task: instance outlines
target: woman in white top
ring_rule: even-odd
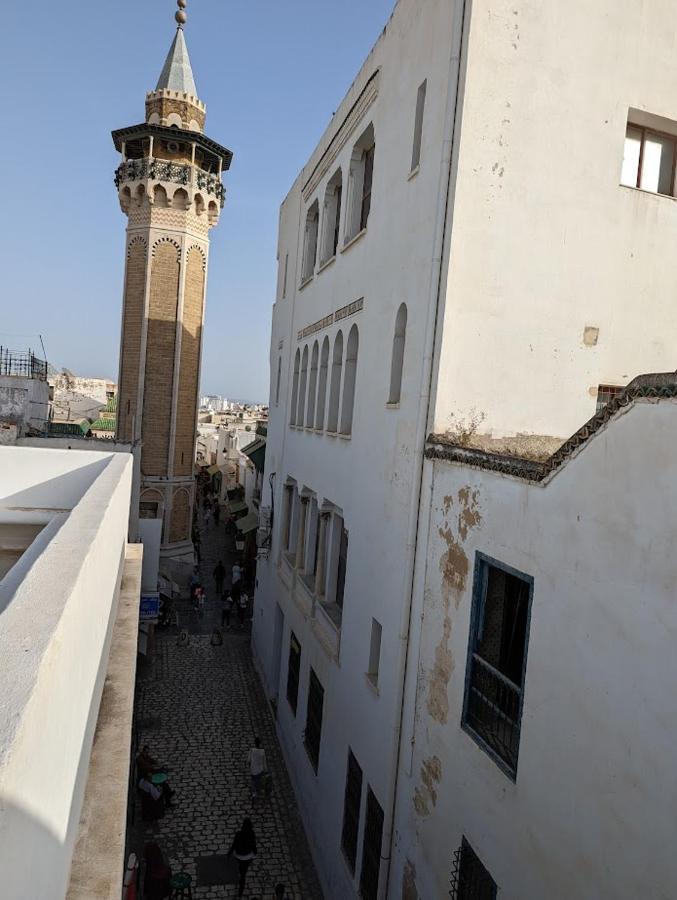
[[[261,746],[260,738],[256,737],[253,748],[249,751],[247,760],[250,774],[252,799],[256,798],[260,793],[261,784],[264,776],[267,770],[267,763],[265,751]]]

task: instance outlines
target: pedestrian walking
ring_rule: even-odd
[[[211,520],[211,507],[205,507],[204,512],[204,523],[206,528],[210,528],[209,527]]]
[[[230,622],[233,605],[233,599],[230,593],[227,593],[222,596],[223,601],[223,605],[221,617],[221,626],[226,626],[227,630],[230,630]]]
[[[223,587],[226,571],[222,561],[220,559],[213,571],[213,575],[216,586],[217,594],[220,598],[223,592]]]
[[[220,522],[221,508],[219,503],[215,501],[213,508],[213,516],[215,525],[218,526]]]
[[[197,605],[198,615],[201,619],[204,616],[204,612],[206,599],[206,593],[203,587],[199,587],[197,593]]]
[[[242,570],[239,564],[235,563],[232,567],[231,580],[231,585],[233,586],[240,583],[242,578]]]
[[[238,897],[242,897],[244,893],[245,884],[247,872],[251,863],[257,854],[256,839],[252,824],[250,819],[245,819],[240,829],[236,834],[227,856],[234,855],[238,863],[239,877]]]
[[[255,737],[254,743],[254,747],[249,750],[247,761],[249,771],[251,786],[251,795],[252,801],[260,796],[263,779],[267,771],[267,763],[265,750],[261,746],[261,742],[259,737]]]
[[[249,599],[247,594],[241,591],[238,602],[237,607],[238,620],[240,628],[244,627],[245,620],[248,609]]]

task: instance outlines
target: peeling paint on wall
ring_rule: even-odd
[[[437,755],[423,761],[420,774],[421,783],[416,789],[414,797],[414,805],[417,813],[422,816],[428,816],[436,805],[437,799],[437,786],[441,780],[442,774],[441,762]]]
[[[403,873],[402,894],[402,900],[419,900],[419,895],[416,884],[416,870],[414,865],[411,861],[407,860]]]
[[[446,522],[437,531],[447,545],[447,549],[440,559],[441,593],[444,609],[441,640],[435,650],[435,657],[429,683],[427,709],[432,718],[442,724],[446,723],[448,714],[448,685],[455,666],[449,643],[452,629],[451,602],[457,610],[467,581],[470,564],[463,546],[470,532],[481,524],[481,516],[479,508],[479,492],[467,486],[459,490],[456,499],[450,496],[444,497],[442,509]],[[455,511],[455,523],[452,517]]]

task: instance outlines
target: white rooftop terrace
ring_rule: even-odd
[[[20,447],[0,447],[0,893],[5,900],[119,897],[121,893],[129,748],[135,668],[141,562],[141,546],[127,544],[133,462],[130,454]],[[111,785],[120,789],[104,799],[97,786],[110,792]],[[105,770],[94,772],[96,760],[104,760]],[[87,864],[77,857],[81,847],[86,848]]]

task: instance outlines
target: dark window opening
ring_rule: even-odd
[[[533,580],[477,554],[463,718],[463,724],[512,776],[516,775],[518,757],[532,587]]]
[[[295,715],[297,710],[299,682],[301,653],[301,645],[292,631],[290,639],[290,645],[288,669],[287,682],[287,699]]]
[[[342,186],[340,183],[335,190],[335,201],[336,205],[332,249],[332,255],[336,255],[339,241],[341,204],[342,200]]]
[[[342,837],[342,848],[352,873],[355,874],[359,825],[363,775],[360,767],[353,753],[349,749],[345,791]]]
[[[372,187],[375,145],[373,145],[364,151],[364,174],[361,204],[360,223],[360,230],[366,228],[370,212]]]
[[[481,861],[465,838],[463,836],[461,847],[455,852],[452,871],[450,896],[456,900],[494,900],[497,896],[497,886],[484,866]]]
[[[336,603],[341,609],[343,609],[348,550],[349,534],[346,528],[342,527],[340,543],[340,547],[338,563],[337,578]]]
[[[380,870],[382,837],[384,817],[383,811],[372,791],[368,787],[367,798],[365,827],[363,845],[362,866],[360,882],[360,896],[365,900],[377,900]]]
[[[141,501],[139,504],[139,517],[142,519],[154,519],[158,518],[159,503],[155,502],[151,502]]]
[[[324,690],[311,667],[310,674],[307,713],[304,744],[316,774],[318,770],[321,738]]]

